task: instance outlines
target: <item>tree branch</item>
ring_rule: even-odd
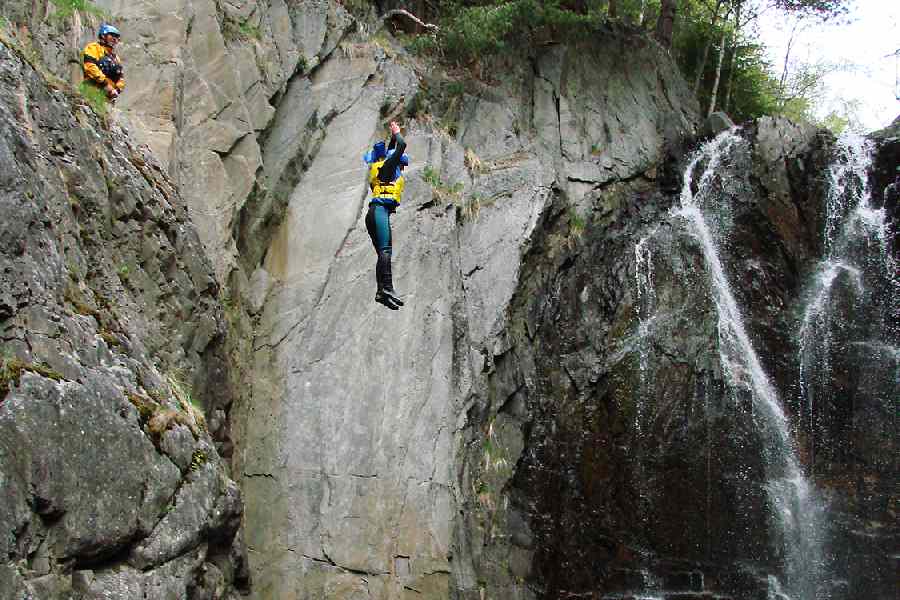
[[[382,18],[384,22],[395,16],[400,15],[405,16],[427,29],[434,31],[439,31],[439,26],[432,24],[423,22],[416,16],[404,9],[394,9],[387,12]]]

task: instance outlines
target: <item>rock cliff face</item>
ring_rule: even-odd
[[[215,278],[177,191],[151,155],[139,149],[118,126],[108,130],[86,105],[54,88],[4,42],[0,44],[0,192],[2,237],[0,310],[3,344],[0,402],[0,549],[0,598],[218,598],[246,577],[245,555],[236,534],[242,509],[241,495],[217,449],[228,448],[224,411],[230,402],[223,366],[224,320],[218,302]]]
[[[886,130],[868,196],[844,151],[826,133],[767,119],[704,151],[685,177],[699,125],[694,101],[667,56],[640,35],[610,31],[588,44],[552,45],[499,62],[486,82],[451,77],[412,58],[373,21],[356,20],[338,3],[322,1],[175,2],[99,2],[124,30],[128,88],[112,118],[129,129],[105,131],[85,107],[73,110],[12,53],[2,88],[10,160],[9,203],[15,210],[2,239],[9,283],[0,294],[10,391],[0,406],[0,480],[14,499],[0,508],[8,564],[0,567],[0,597],[222,597],[238,588],[257,599],[394,598],[594,598],[891,598],[898,533],[892,516],[896,462],[897,355],[895,245],[876,223],[897,214],[892,182],[897,137]],[[403,205],[393,218],[395,283],[408,302],[395,314],[372,302],[375,257],[363,225],[367,189],[361,156],[393,117],[403,122],[412,160]],[[11,1],[1,9],[43,66],[65,79],[97,20],[82,11],[59,20],[57,4]],[[127,453],[127,475],[90,468]],[[206,410],[206,431],[187,398],[188,387]],[[89,421],[68,407],[76,400],[94,407]],[[87,501],[108,487],[110,501],[93,510]],[[220,455],[228,457],[244,503],[226,475]],[[81,435],[105,440],[85,452]],[[52,422],[52,443],[35,433]]]

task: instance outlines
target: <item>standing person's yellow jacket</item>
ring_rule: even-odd
[[[109,59],[121,66],[121,62],[117,55],[106,46],[98,42],[91,42],[84,48],[83,55],[83,66],[85,78],[90,81],[102,87],[106,86],[107,82],[111,83],[117,90],[122,91],[125,86],[124,76],[120,76],[117,80],[113,80],[107,77],[101,69],[100,64],[103,59],[109,55]]]

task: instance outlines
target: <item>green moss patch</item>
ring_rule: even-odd
[[[27,363],[16,357],[2,357],[0,360],[0,400],[4,399],[9,392],[12,385],[18,385],[21,376],[24,371],[29,371],[58,382],[64,379],[63,375],[42,363]]]

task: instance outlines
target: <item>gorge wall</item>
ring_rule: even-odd
[[[4,40],[0,45],[0,200],[3,210],[0,309],[3,335],[0,410],[0,599],[222,597],[222,591],[247,578],[245,552],[237,532],[242,512],[241,495],[220,452],[228,450],[225,408],[231,403],[224,354],[225,327],[215,277],[175,187],[152,155],[135,146],[120,127],[106,128],[84,102],[49,84]]]
[[[591,43],[553,44],[501,60],[483,80],[455,77],[408,55],[371,12],[354,17],[339,3],[323,1],[175,2],[97,2],[123,31],[128,90],[105,124],[75,97],[49,88],[25,57],[51,78],[77,79],[78,49],[91,38],[98,19],[85,11],[61,16],[54,2],[7,2],[1,10],[12,36],[4,48],[3,123],[10,174],[2,196],[14,216],[4,226],[4,369],[15,373],[0,407],[0,481],[12,500],[0,509],[6,564],[0,567],[0,599],[79,597],[316,599],[327,598],[770,598],[889,598],[894,591],[897,367],[896,279],[885,273],[897,252],[888,235],[864,238],[873,274],[844,258],[827,302],[865,315],[865,325],[815,309],[818,275],[837,244],[828,232],[857,204],[828,194],[862,184],[829,178],[830,164],[849,161],[829,134],[771,119],[745,127],[729,152],[699,161],[687,191],[705,215],[753,348],[790,425],[790,452],[808,474],[817,502],[774,507],[772,446],[751,372],[714,288],[705,246],[686,224],[684,174],[700,125],[695,102],[668,56],[640,34],[610,29]],[[367,189],[361,156],[393,117],[402,122],[412,160],[402,207],[393,218],[395,283],[408,303],[395,314],[372,302],[374,257],[363,223]],[[777,515],[809,506],[828,515],[816,538],[821,585],[792,582],[792,543]],[[896,218],[897,133],[882,131],[870,195],[872,212]],[[824,343],[800,334],[812,329],[832,331]]]

